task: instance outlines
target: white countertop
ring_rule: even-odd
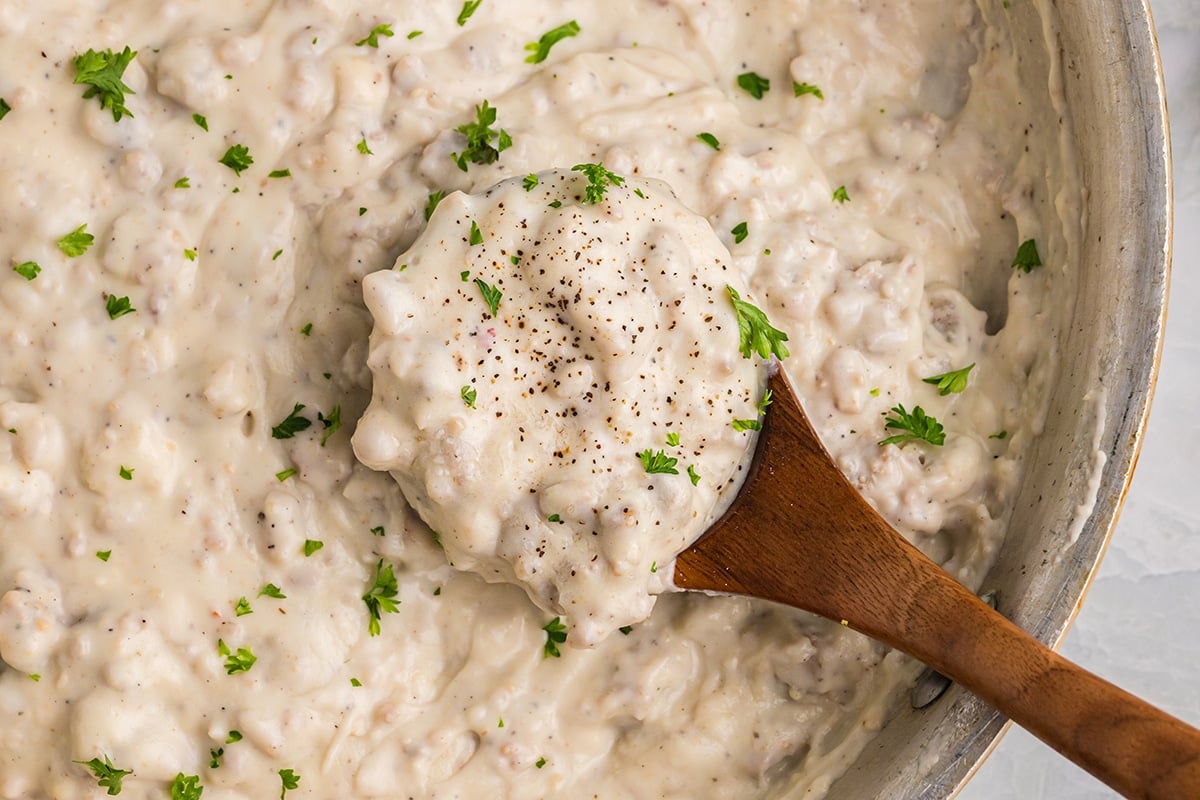
[[[1200,727],[1200,494],[1197,490],[1196,456],[1200,451],[1200,306],[1200,186],[1200,0],[1152,0],[1165,70],[1175,169],[1175,242],[1168,321],[1160,375],[1140,461],[1109,551],[1081,611],[1061,650],[1063,655],[1192,724]],[[1013,727],[959,798],[963,800],[1089,800],[1118,796],[1023,730]]]

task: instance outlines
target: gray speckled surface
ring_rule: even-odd
[[[1200,0],[1152,0],[1165,71],[1173,149],[1176,205],[1174,263],[1164,349],[1158,385],[1139,464],[1107,556],[1061,651],[1066,657],[1200,727],[1200,469],[1196,466],[1200,447],[1200,263]],[[1078,800],[1116,797],[1116,794],[1020,729],[1012,728],[961,795],[961,800]]]

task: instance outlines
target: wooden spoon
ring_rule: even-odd
[[[750,474],[731,508],[705,535],[677,558],[674,580],[678,588],[754,596],[794,606],[837,621],[912,656],[953,679],[1127,798],[1200,799],[1200,732],[1059,656],[990,608],[894,531],[848,482],[827,453],[804,414],[781,369],[769,380],[774,399],[767,412]]]

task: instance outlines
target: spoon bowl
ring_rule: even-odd
[[[681,589],[752,596],[790,605],[829,618],[912,656],[960,684],[1127,798],[1200,798],[1200,732],[1061,657],[1000,615],[899,535],[854,489],[832,460],[805,415],[782,369],[776,371],[769,384],[772,395],[748,478],[725,515],[677,559],[673,581]]]

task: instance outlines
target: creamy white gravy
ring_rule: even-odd
[[[497,181],[597,162],[641,188],[661,179],[716,232],[733,279],[789,337],[786,368],[839,466],[891,522],[966,583],[977,585],[1000,543],[1026,445],[1039,429],[1066,299],[1055,279],[1073,269],[1056,211],[1075,201],[1046,180],[1066,174],[1057,132],[1035,126],[1044,96],[1028,96],[1015,79],[1020,44],[1007,37],[1001,3],[650,2],[483,2],[468,16],[459,2],[383,0],[361,9],[331,0],[82,3],[0,4],[0,175],[0,256],[0,409],[0,798],[105,797],[87,760],[124,770],[122,797],[162,798],[177,775],[196,776],[207,800],[272,797],[738,798],[823,792],[880,726],[914,666],[834,624],[752,601],[663,593],[647,620],[602,638],[610,618],[588,633],[564,605],[565,632],[519,588],[456,570],[390,478],[358,463],[349,440],[371,397],[364,277],[393,267],[424,231],[430,194],[448,191],[445,224]],[[123,73],[129,115],[119,120],[74,81],[76,55],[129,46],[138,53]],[[882,445],[885,415],[898,404],[921,407],[945,426],[945,444]],[[454,163],[484,99],[512,141],[491,164]],[[463,415],[462,380],[432,369],[400,372],[437,389],[436,414]],[[943,396],[923,379],[974,364],[966,391]],[[526,45],[573,19],[579,28],[535,64]],[[1010,267],[1019,244],[1035,239],[1045,265],[1027,273]],[[55,244],[84,224],[95,242],[75,257]],[[655,562],[658,544],[624,542],[629,563]],[[748,72],[771,81],[760,99],[737,83]],[[626,446],[668,450],[664,435]],[[546,626],[566,640],[549,656]],[[493,401],[479,385],[475,411]]]

